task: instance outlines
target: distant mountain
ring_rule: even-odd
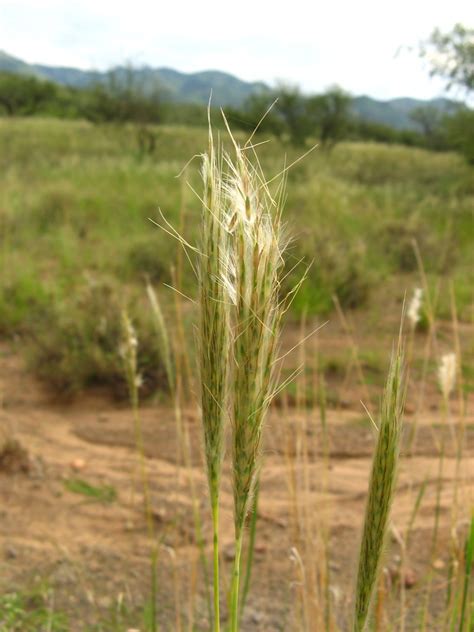
[[[245,82],[230,74],[218,71],[207,71],[187,74],[168,68],[152,68],[148,66],[133,69],[134,78],[139,84],[151,90],[158,85],[165,90],[171,99],[182,102],[207,104],[212,88],[212,101],[215,106],[231,106],[238,107],[251,95],[268,88],[261,82]],[[74,68],[49,66],[38,64],[28,64],[0,50],[0,70],[21,74],[27,74],[72,87],[83,88],[105,80],[109,73],[96,71],[86,71]],[[118,78],[125,76],[129,69],[125,66],[119,66],[113,69],[114,73]]]
[[[380,101],[367,96],[360,96],[353,99],[353,110],[354,114],[364,120],[379,123],[399,129],[418,129],[418,124],[411,119],[411,115],[416,108],[429,106],[443,114],[453,113],[463,105],[458,102],[443,98],[438,98],[430,100],[421,100],[410,98],[397,98],[386,101]]]
[[[34,67],[21,60],[9,55],[3,51],[0,50],[0,70],[5,72],[16,73],[14,74],[33,75],[41,78],[41,73],[37,72]]]
[[[264,82],[246,82],[228,73],[217,71],[206,71],[194,73],[184,73],[168,68],[155,68],[144,66],[133,70],[135,80],[146,89],[151,90],[157,86],[166,91],[170,99],[181,102],[207,104],[212,88],[212,98],[214,106],[239,106],[251,95],[270,89]],[[399,98],[386,101],[380,101],[367,96],[361,96],[353,98],[353,113],[364,120],[381,123],[399,129],[419,129],[409,115],[419,106],[429,106],[444,113],[454,111],[460,107],[459,103],[443,98],[426,101],[408,98]],[[29,64],[0,50],[0,70],[25,75],[31,75],[72,87],[83,88],[106,80],[108,73],[90,70],[86,71],[75,68],[50,66],[38,64]],[[130,71],[126,66],[118,66],[112,70],[118,78],[123,77]]]

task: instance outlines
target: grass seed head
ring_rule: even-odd
[[[423,293],[423,288],[415,288],[413,296],[409,304],[407,311],[407,316],[412,326],[414,329],[420,320],[421,316],[421,312]]]
[[[232,233],[233,251],[230,265],[233,303],[232,311],[234,356],[233,389],[233,478],[236,534],[242,529],[257,476],[263,424],[274,388],[274,371],[280,324],[283,308],[279,297],[281,273],[283,264],[282,253],[284,247],[280,216],[281,210],[269,192],[259,166],[253,165],[243,150],[236,146],[236,163],[229,162],[229,177],[226,183],[226,195],[228,202],[228,224]]]
[[[442,356],[438,369],[438,380],[443,397],[444,397],[447,401],[454,388],[456,377],[456,353],[449,353]]]
[[[227,262],[229,258],[228,234],[225,227],[226,219],[226,209],[223,194],[221,153],[216,151],[211,135],[210,137],[209,152],[202,157],[202,175],[204,187],[200,245],[197,268],[199,285],[199,361],[201,392],[201,400],[205,453],[211,498],[212,503],[217,502],[223,451],[224,426],[227,409],[227,388],[229,357],[229,340],[230,330],[229,313],[230,303],[226,271]]]
[[[377,444],[373,460],[360,552],[356,591],[353,632],[362,632],[365,628],[374,589],[377,582],[387,530],[392,499],[395,487],[401,432],[404,391],[402,375],[402,353],[400,347],[393,356],[383,397]]]

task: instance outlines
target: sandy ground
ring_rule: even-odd
[[[109,620],[118,603],[124,603],[131,621],[149,594],[149,561],[152,542],[147,535],[131,411],[101,396],[89,396],[67,406],[53,403],[45,390],[29,376],[17,354],[4,344],[0,349],[1,423],[28,453],[3,462],[0,468],[0,589],[4,592],[46,580],[54,593],[54,607],[69,612],[72,631],[86,629],[86,625]],[[330,525],[331,593],[342,625],[348,610],[374,440],[371,424],[363,421],[364,412],[355,395],[343,408],[328,410],[329,444],[329,476],[325,477],[324,450],[318,410],[298,411],[292,406],[275,408],[267,423],[253,587],[244,621],[244,630],[299,630],[294,613],[301,575],[292,547],[301,550],[302,535],[295,522],[305,525],[305,552],[319,545],[318,529]],[[154,528],[159,539],[159,601],[164,630],[189,629],[189,613],[193,611],[195,629],[207,629],[207,614],[193,518],[191,481],[203,523],[203,533],[210,533],[205,480],[201,464],[199,420],[193,410],[184,411],[183,419],[192,453],[187,467],[183,465],[172,408],[162,405],[147,405],[141,410]],[[440,539],[434,572],[434,590],[442,586],[446,575],[447,543],[451,527],[461,538],[474,496],[474,418],[471,411],[465,418],[464,454],[457,491],[460,511],[452,515],[456,461],[450,432],[436,404],[428,402],[418,421],[419,433],[413,452],[408,453],[406,440],[393,511],[393,533],[402,532],[410,518],[419,489],[426,482],[426,489],[416,518],[409,556],[408,629],[417,629],[413,618],[430,549],[439,467],[438,445],[443,432],[446,439],[440,514]],[[223,575],[225,584],[232,556],[232,497],[226,473],[222,496]],[[96,486],[110,486],[118,493],[114,502],[102,502],[68,490],[67,481],[78,478]],[[385,562],[388,574],[396,578],[399,548],[392,535]],[[404,436],[408,437],[415,416],[409,406]],[[453,418],[457,424],[456,406],[453,402]],[[103,629],[118,629],[105,622]]]

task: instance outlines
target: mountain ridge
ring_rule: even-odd
[[[153,67],[149,65],[133,68],[134,75],[147,91],[159,87],[167,93],[170,99],[180,102],[207,104],[212,89],[213,105],[220,107],[229,106],[240,107],[249,96],[272,89],[262,81],[247,82],[229,73],[218,70],[205,70],[192,73],[185,73],[169,67]],[[410,116],[416,108],[428,106],[437,110],[442,114],[452,112],[461,107],[461,103],[442,97],[426,100],[404,97],[385,100],[376,99],[367,95],[353,97],[352,106],[353,114],[363,120],[387,125],[396,129],[419,129],[418,125]],[[71,87],[82,88],[105,81],[111,71],[85,70],[67,66],[53,66],[42,64],[31,64],[0,50],[0,70],[16,74],[29,75]],[[122,65],[111,70],[119,75],[130,72],[130,68]]]

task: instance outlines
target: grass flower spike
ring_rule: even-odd
[[[397,352],[393,355],[383,398],[377,445],[372,464],[372,469],[359,558],[359,564],[356,588],[355,610],[353,628],[354,632],[362,632],[366,626],[374,588],[377,581],[388,524],[392,499],[394,492],[401,434],[404,389],[402,383],[402,353],[399,345]]]
[[[233,255],[230,262],[229,279],[232,290],[233,307],[232,311],[234,359],[233,376],[233,417],[232,450],[235,536],[236,546],[231,596],[231,631],[235,632],[238,628],[238,613],[240,561],[245,520],[257,477],[264,419],[274,391],[274,370],[281,317],[284,310],[279,298],[281,273],[283,266],[282,252],[283,244],[280,206],[271,196],[259,167],[252,164],[243,150],[236,146],[236,162],[229,164],[229,178],[226,188],[229,210],[228,222],[233,242]]]
[[[456,378],[456,357],[455,353],[449,353],[442,356],[438,371],[438,379],[441,391],[445,400],[447,401],[454,387]]]
[[[228,258],[228,234],[225,228],[225,208],[222,193],[221,167],[210,132],[209,152],[203,156],[202,173],[204,189],[200,250],[197,269],[199,282],[199,303],[200,309],[199,330],[199,362],[201,393],[200,393],[206,462],[213,522],[214,570],[214,628],[216,632],[220,629],[219,616],[219,548],[218,537],[219,515],[219,491],[223,453],[224,427],[227,409],[227,380],[229,357],[229,337],[230,333],[229,312],[230,304],[225,279],[224,267]]]
[[[407,311],[407,316],[410,322],[413,329],[414,329],[420,320],[421,316],[421,311],[423,295],[423,288],[415,288],[413,296],[409,304]]]

